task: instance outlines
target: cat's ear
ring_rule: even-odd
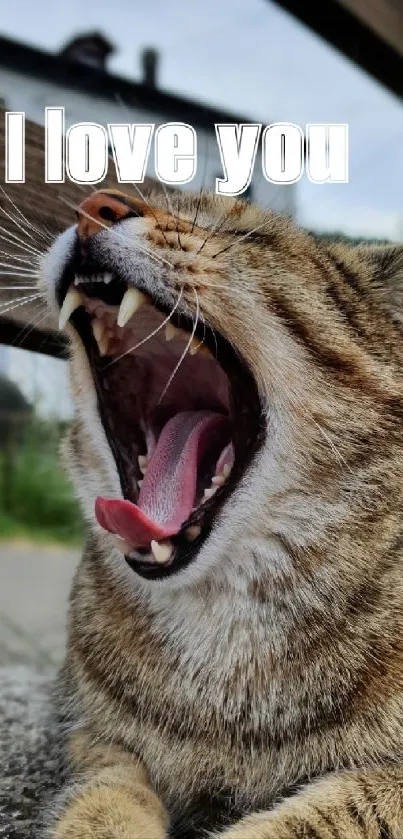
[[[403,324],[403,245],[383,245],[361,246],[353,248],[361,260],[366,260],[370,272],[371,286],[376,297],[388,308],[395,319]]]

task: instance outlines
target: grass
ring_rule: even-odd
[[[65,544],[78,545],[83,541],[84,527],[80,511],[71,486],[59,463],[58,449],[63,430],[58,423],[45,422],[34,419],[25,431],[19,444],[0,452],[0,539],[27,538],[41,542],[59,542]]]

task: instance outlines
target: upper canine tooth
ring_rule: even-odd
[[[129,320],[146,301],[146,296],[136,288],[132,288],[127,290],[124,295],[119,309],[117,321],[118,326],[124,327]]]
[[[165,337],[166,341],[171,341],[179,331],[171,322],[168,322],[165,327]]]
[[[65,297],[59,316],[59,329],[63,329],[72,314],[84,301],[84,295],[78,290],[74,288],[70,288]]]
[[[164,564],[170,559],[173,552],[173,545],[169,542],[158,542],[152,539],[151,544],[151,550],[155,559],[158,564]]]

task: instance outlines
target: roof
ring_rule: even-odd
[[[320,3],[316,0],[276,0],[270,0],[290,13],[345,55],[399,97],[403,97],[403,5],[401,0],[378,0],[371,3],[366,0],[324,0]]]
[[[215,107],[181,97],[158,88],[151,88],[145,84],[112,74],[100,68],[84,65],[61,54],[47,52],[11,39],[0,37],[0,67],[24,73],[32,77],[49,81],[89,94],[115,102],[120,99],[125,105],[155,111],[163,115],[167,120],[180,120],[201,128],[212,128],[214,124],[219,122],[232,123],[251,122],[250,118],[226,112]]]

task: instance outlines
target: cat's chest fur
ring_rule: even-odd
[[[317,767],[304,765],[304,708],[298,712],[298,690],[290,672],[298,659],[297,649],[291,645],[292,629],[285,592],[275,611],[270,595],[263,596],[262,588],[245,575],[226,583],[201,585],[191,591],[170,592],[140,599],[118,595],[108,572],[100,563],[95,574],[96,553],[86,555],[73,588],[67,665],[65,670],[67,706],[73,707],[79,724],[90,724],[100,738],[121,743],[145,762],[153,784],[170,812],[176,836],[193,836],[182,832],[183,824],[209,827],[250,808],[267,807],[286,787]],[[298,730],[302,733],[300,747],[294,737]],[[290,738],[294,738],[293,748],[289,749]]]

